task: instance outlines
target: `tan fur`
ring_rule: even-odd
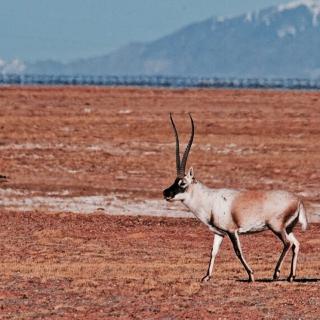
[[[274,231],[279,232],[289,224],[297,217],[299,209],[299,199],[291,193],[283,191],[241,191],[235,198],[232,205],[231,213],[234,223],[237,228],[245,228],[248,224],[253,223],[258,225],[263,224],[270,227]]]
[[[244,225],[248,218],[252,215],[256,215],[263,212],[262,205],[266,198],[265,193],[258,191],[244,191],[239,193],[234,200],[231,209],[231,213],[235,227],[239,228]]]
[[[298,210],[299,202],[297,199],[296,201],[292,201],[288,206],[287,208],[281,215],[282,228],[284,228],[288,226],[297,216]],[[296,213],[296,217],[294,217],[295,215]]]

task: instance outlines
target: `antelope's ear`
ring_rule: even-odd
[[[190,167],[190,168],[187,174],[188,178],[193,179],[194,175],[194,172],[193,167]]]

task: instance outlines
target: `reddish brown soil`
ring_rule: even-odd
[[[67,189],[74,194],[103,194],[117,191],[126,195],[159,198],[161,190],[171,182],[175,173],[174,139],[168,117],[170,111],[175,112],[175,117],[183,142],[188,140],[190,125],[186,112],[192,112],[196,125],[195,141],[188,164],[193,164],[197,178],[215,187],[256,188],[283,188],[298,192],[303,191],[308,193],[308,198],[319,202],[320,152],[320,92],[281,92],[273,91],[179,90],[88,88],[31,88],[0,88],[0,121],[1,173],[11,177],[7,187],[43,192]]]
[[[1,183],[2,194],[10,197],[11,191],[34,196],[61,194],[66,197],[82,195],[103,195],[114,194],[125,199],[161,199],[162,189],[171,183],[175,175],[174,139],[167,114],[173,110],[182,141],[188,140],[190,125],[186,112],[192,112],[196,125],[196,136],[188,164],[193,165],[198,179],[213,187],[264,189],[283,188],[302,195],[310,212],[315,212],[320,201],[319,187],[320,175],[320,92],[295,92],[235,90],[166,90],[123,88],[73,88],[1,87],[0,95],[0,174],[9,176],[8,182]],[[276,261],[281,250],[281,244],[272,234],[264,233],[242,237],[245,256],[252,266],[259,281],[253,284],[244,283],[246,276],[226,238],[217,261],[214,280],[206,284],[199,283],[207,267],[212,237],[209,231],[193,219],[178,219],[142,217],[112,217],[107,215],[53,214],[42,211],[25,212],[8,211],[4,201],[0,199],[1,268],[0,285],[0,319],[93,319],[132,318],[158,319],[253,318],[318,319],[320,307],[319,287],[320,281],[320,228],[315,224],[305,233],[296,232],[302,246],[298,266],[298,280],[291,285],[285,281],[269,282]],[[289,259],[287,259],[282,280],[288,272]]]
[[[229,242],[226,238],[216,262],[214,279],[202,285],[199,280],[204,274],[208,263],[212,234],[195,219],[186,219],[139,217],[117,217],[105,215],[27,213],[1,212],[0,217],[1,253],[0,304],[1,319],[214,319],[318,319],[320,307],[320,263],[320,225],[312,225],[308,232],[301,234],[297,229],[297,236],[301,242],[301,252],[299,260],[297,282],[289,283],[285,280],[289,270],[289,259],[286,260],[280,281],[271,282],[272,272],[281,250],[280,242],[269,232],[241,237],[245,255],[255,272],[257,282],[252,284],[245,282],[247,276],[232,250]]]
[[[303,92],[200,90],[179,90],[88,88],[41,88],[31,87],[27,88],[0,88],[0,121],[1,173],[11,178],[6,187],[43,192],[67,189],[73,194],[104,194],[110,192],[117,192],[131,196],[159,198],[161,189],[172,181],[175,171],[174,139],[168,117],[170,111],[175,112],[175,117],[183,142],[188,139],[190,124],[186,112],[192,112],[196,125],[196,137],[189,161],[194,166],[197,178],[215,187],[256,188],[283,188],[297,192],[306,191],[308,200],[319,201],[320,153],[320,92]]]

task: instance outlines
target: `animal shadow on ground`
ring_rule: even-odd
[[[297,278],[292,281],[294,282],[303,283],[307,283],[320,282],[320,278]],[[267,283],[276,282],[280,282],[280,281],[284,282],[288,282],[286,278],[274,280],[271,278],[263,278],[259,279],[255,279],[255,282]],[[238,282],[248,282],[248,280],[244,279],[239,279]]]

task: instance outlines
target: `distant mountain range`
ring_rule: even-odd
[[[245,14],[233,17],[213,18],[189,25],[175,32],[157,40],[146,43],[132,43],[104,56],[78,60],[65,64],[54,61],[41,61],[30,64],[25,63],[24,73],[49,74],[132,75],[163,75],[186,76],[251,77],[287,77],[320,78],[320,0],[301,0],[255,12]]]

